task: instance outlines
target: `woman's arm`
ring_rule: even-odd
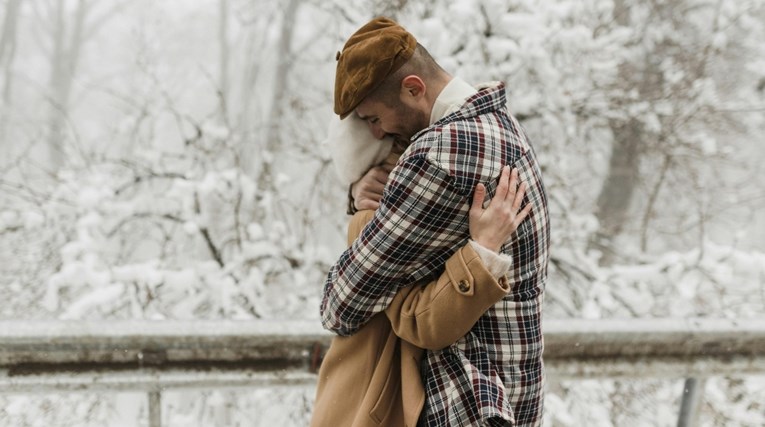
[[[502,299],[509,291],[506,280],[503,276],[498,279],[487,270],[483,262],[471,245],[467,243],[447,261],[445,270],[437,280],[429,283],[417,284],[399,291],[390,305],[385,311],[397,336],[419,347],[431,350],[436,350],[449,346],[468,333],[479,318],[493,305]]]

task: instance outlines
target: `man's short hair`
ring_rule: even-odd
[[[443,72],[443,70],[425,48],[421,44],[417,43],[415,50],[411,58],[398,69],[383,79],[382,83],[368,95],[368,98],[381,102],[390,107],[395,106],[399,99],[402,80],[409,75],[417,75],[425,81],[429,81],[437,76],[439,72]]]

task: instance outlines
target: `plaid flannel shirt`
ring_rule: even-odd
[[[546,196],[535,154],[518,122],[507,111],[504,85],[500,83],[482,88],[459,109],[415,135],[390,175],[381,203],[374,217],[358,238],[330,270],[324,289],[320,310],[324,327],[341,335],[351,335],[374,315],[386,308],[399,288],[440,274],[447,259],[469,239],[468,212],[476,183],[483,182],[492,196],[503,165],[518,168],[520,179],[528,184],[524,202],[533,204],[531,213],[501,250],[514,258],[508,277],[513,291],[485,313],[466,336],[444,350],[426,352],[422,369],[426,398],[420,424],[432,426],[540,425],[544,382],[542,357],[541,304],[547,272],[549,241],[549,221]]]

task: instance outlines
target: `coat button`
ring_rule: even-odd
[[[499,278],[498,281],[499,284],[502,289],[508,289],[508,281],[507,276],[503,276]]]
[[[470,284],[465,280],[460,280],[458,284],[458,289],[462,292],[466,292],[470,290]]]

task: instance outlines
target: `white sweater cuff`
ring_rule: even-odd
[[[495,278],[499,278],[505,275],[510,269],[512,265],[512,257],[506,254],[497,253],[484,247],[478,243],[472,240],[469,240],[470,244],[480,257],[487,269]]]

